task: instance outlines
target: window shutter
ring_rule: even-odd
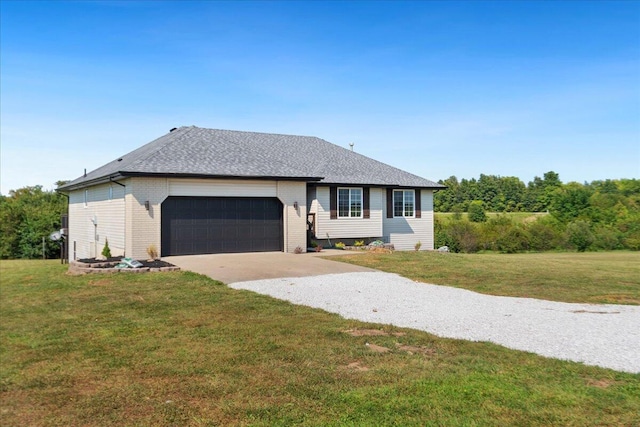
[[[337,187],[331,185],[330,190],[330,219],[337,219],[338,215],[337,210]]]
[[[393,218],[393,189],[389,188],[387,190],[387,218]]]
[[[421,218],[421,190],[419,189],[415,189],[415,218]]]
[[[363,190],[363,218],[367,219],[370,218],[370,188],[368,187],[364,187]]]

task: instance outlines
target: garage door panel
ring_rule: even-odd
[[[283,236],[282,205],[276,198],[226,198],[204,197],[183,197],[171,196],[164,201],[161,208],[162,218],[162,256],[207,253],[226,253],[272,251],[281,251],[283,247]]]

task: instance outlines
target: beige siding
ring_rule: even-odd
[[[94,186],[86,189],[87,202],[85,207],[85,189],[70,192],[69,197],[69,259],[73,260],[75,255],[76,259],[85,258],[91,258],[101,254],[107,239],[113,256],[125,255],[125,189],[119,185],[113,183]],[[96,219],[97,226],[94,225],[93,219]]]
[[[421,190],[421,205],[422,213],[421,218],[386,218],[386,203],[383,210],[384,218],[383,224],[385,241],[393,244],[397,250],[413,250],[416,243],[421,242],[421,250],[433,250],[434,246],[433,227],[433,191],[429,190]]]
[[[171,179],[169,182],[169,195],[174,196],[197,196],[220,197],[277,197],[277,185],[275,181],[239,180],[218,180],[176,179]]]
[[[284,229],[284,252],[293,253],[297,247],[301,248],[303,252],[306,251],[306,219],[307,215],[306,198],[306,184],[301,182],[277,181],[277,197],[283,203],[284,209],[283,215]],[[296,201],[298,205],[297,209],[293,206]]]
[[[155,178],[137,177],[131,179],[131,183],[127,188],[126,204],[127,210],[127,220],[126,245],[128,249],[127,255],[137,259],[144,259],[148,257],[147,248],[153,244],[160,253],[161,249],[161,204],[168,195],[168,180],[163,178]],[[145,201],[149,201],[149,211],[145,206]]]
[[[320,239],[326,239],[328,233],[331,239],[350,238],[379,237],[383,235],[382,216],[384,189],[370,188],[370,219],[358,218],[348,218],[330,219],[330,204],[329,187],[318,187],[316,193],[316,201],[311,203],[311,211],[316,213],[316,236]]]

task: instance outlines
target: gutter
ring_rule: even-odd
[[[125,185],[118,182],[115,180],[127,177],[146,177],[169,178],[213,179],[227,179],[250,180],[294,181],[303,182],[320,182],[324,177],[314,177],[260,176],[247,176],[201,174],[179,173],[158,173],[136,172],[127,172],[121,171],[114,174],[100,177],[72,184],[66,184],[55,191],[66,192],[76,190],[95,185],[105,183],[115,183],[124,187]]]

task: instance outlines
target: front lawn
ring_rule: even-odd
[[[459,287],[482,293],[495,295],[536,298],[564,302],[587,303],[640,304],[640,252],[617,251],[613,252],[563,253],[552,252],[520,254],[458,254],[421,251],[413,252],[378,253],[336,256],[331,259],[360,265],[398,274],[422,282]]]
[[[236,291],[208,278],[187,272],[67,276],[65,267],[53,261],[0,261],[0,423],[7,426],[99,426],[328,425],[415,425],[628,426],[640,424],[640,376],[550,359],[489,344],[443,339],[418,331],[367,324],[244,291]],[[390,348],[389,352],[378,352],[379,347]]]

